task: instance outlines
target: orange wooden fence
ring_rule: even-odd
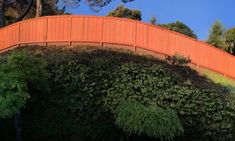
[[[133,47],[134,51],[138,48],[170,56],[175,54],[176,52],[183,55],[191,58],[193,64],[205,68],[218,72],[231,78],[235,78],[235,57],[221,50],[202,42],[172,31],[167,30],[157,26],[137,21],[132,20],[109,17],[85,16],[73,16],[51,16],[28,20],[16,23],[7,27],[0,29],[0,51],[3,51],[15,46],[23,44],[42,43],[46,44],[53,42],[67,42],[70,46],[73,42],[96,43],[108,43],[120,45],[127,45]]]

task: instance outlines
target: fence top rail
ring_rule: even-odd
[[[137,23],[146,25],[152,27],[165,31],[179,35],[194,41],[197,41],[197,39],[192,38],[183,34],[181,34],[177,32],[170,30],[167,29],[159,26],[144,22],[130,19],[124,18],[120,18],[108,16],[102,16],[86,15],[58,15],[54,16],[43,16],[43,17],[27,19],[16,23],[14,23],[5,27],[1,28],[0,27],[0,31],[15,25],[28,22],[33,21],[39,20],[42,19],[49,19],[66,17],[69,18],[69,17],[74,18],[79,17],[92,18],[109,19],[125,21],[130,22],[137,22]]]

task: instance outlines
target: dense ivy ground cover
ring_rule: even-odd
[[[184,134],[178,137],[173,140],[218,141],[232,140],[232,134],[234,115],[234,103],[230,101],[228,91],[223,87],[215,84],[211,81],[198,75],[196,71],[194,71],[187,67],[175,66],[148,56],[139,56],[125,51],[104,49],[100,49],[89,47],[69,48],[54,48],[34,47],[32,48],[25,48],[27,52],[43,59],[47,62],[47,69],[50,74],[49,84],[50,89],[46,94],[31,93],[31,97],[22,113],[22,133],[24,141],[49,141],[53,140],[58,141],[127,141],[149,141],[154,139],[146,136],[149,132],[145,134],[129,134],[119,127],[115,121],[117,108],[123,100],[132,99],[137,100],[143,107],[157,107],[153,109],[169,109],[175,112],[179,118],[184,130]],[[0,121],[4,123],[0,129],[4,139],[13,140],[14,130],[11,126],[11,119]],[[1,62],[4,63],[5,53],[2,57]]]

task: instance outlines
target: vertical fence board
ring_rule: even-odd
[[[101,18],[87,17],[76,17],[72,19],[72,27],[71,40],[74,41],[78,41],[97,42],[101,41],[102,33],[102,20]]]
[[[54,17],[48,18],[47,29],[47,42],[58,41],[70,41],[70,31],[71,33],[70,25],[70,21],[71,23],[70,17],[62,16],[60,17]]]
[[[146,47],[146,43],[147,39],[146,35],[147,33],[147,25],[143,24],[144,23],[139,23],[138,21],[137,26],[136,30],[137,28],[136,35],[137,33],[136,40],[136,45],[139,47]]]
[[[0,50],[2,50],[6,47],[3,45],[4,41],[3,30],[0,30]]]
[[[150,28],[149,26],[148,37],[148,49],[155,51],[160,53],[167,54],[167,48],[168,38],[168,34],[165,30],[151,26]]]
[[[30,20],[20,23],[20,42],[23,43],[40,43],[44,41],[45,31],[46,33],[45,29],[46,23],[46,19],[37,19],[33,20]]]
[[[225,73],[226,73],[225,63],[224,57],[225,59],[224,55],[225,55],[223,51],[220,50],[210,46],[204,43],[200,43],[199,46],[200,44],[200,65],[207,68],[224,74]]]
[[[6,36],[4,34],[5,29],[1,29],[0,32],[0,50],[2,50],[8,47],[6,46],[5,45],[6,41],[5,37],[6,39]]]
[[[111,18],[105,18],[103,22],[103,41],[105,42],[121,44],[132,45],[134,45],[135,37],[134,32],[135,34],[135,22],[133,21],[124,20]]]

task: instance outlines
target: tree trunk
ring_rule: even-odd
[[[15,122],[16,136],[16,141],[21,141],[22,140],[21,137],[21,126],[20,119],[21,121],[20,116],[20,112],[16,114],[15,117]]]
[[[4,27],[5,22],[4,18],[5,19],[4,15],[5,7],[5,0],[0,0],[0,28]]]
[[[36,13],[36,17],[40,17],[42,14],[42,0],[37,0]]]

